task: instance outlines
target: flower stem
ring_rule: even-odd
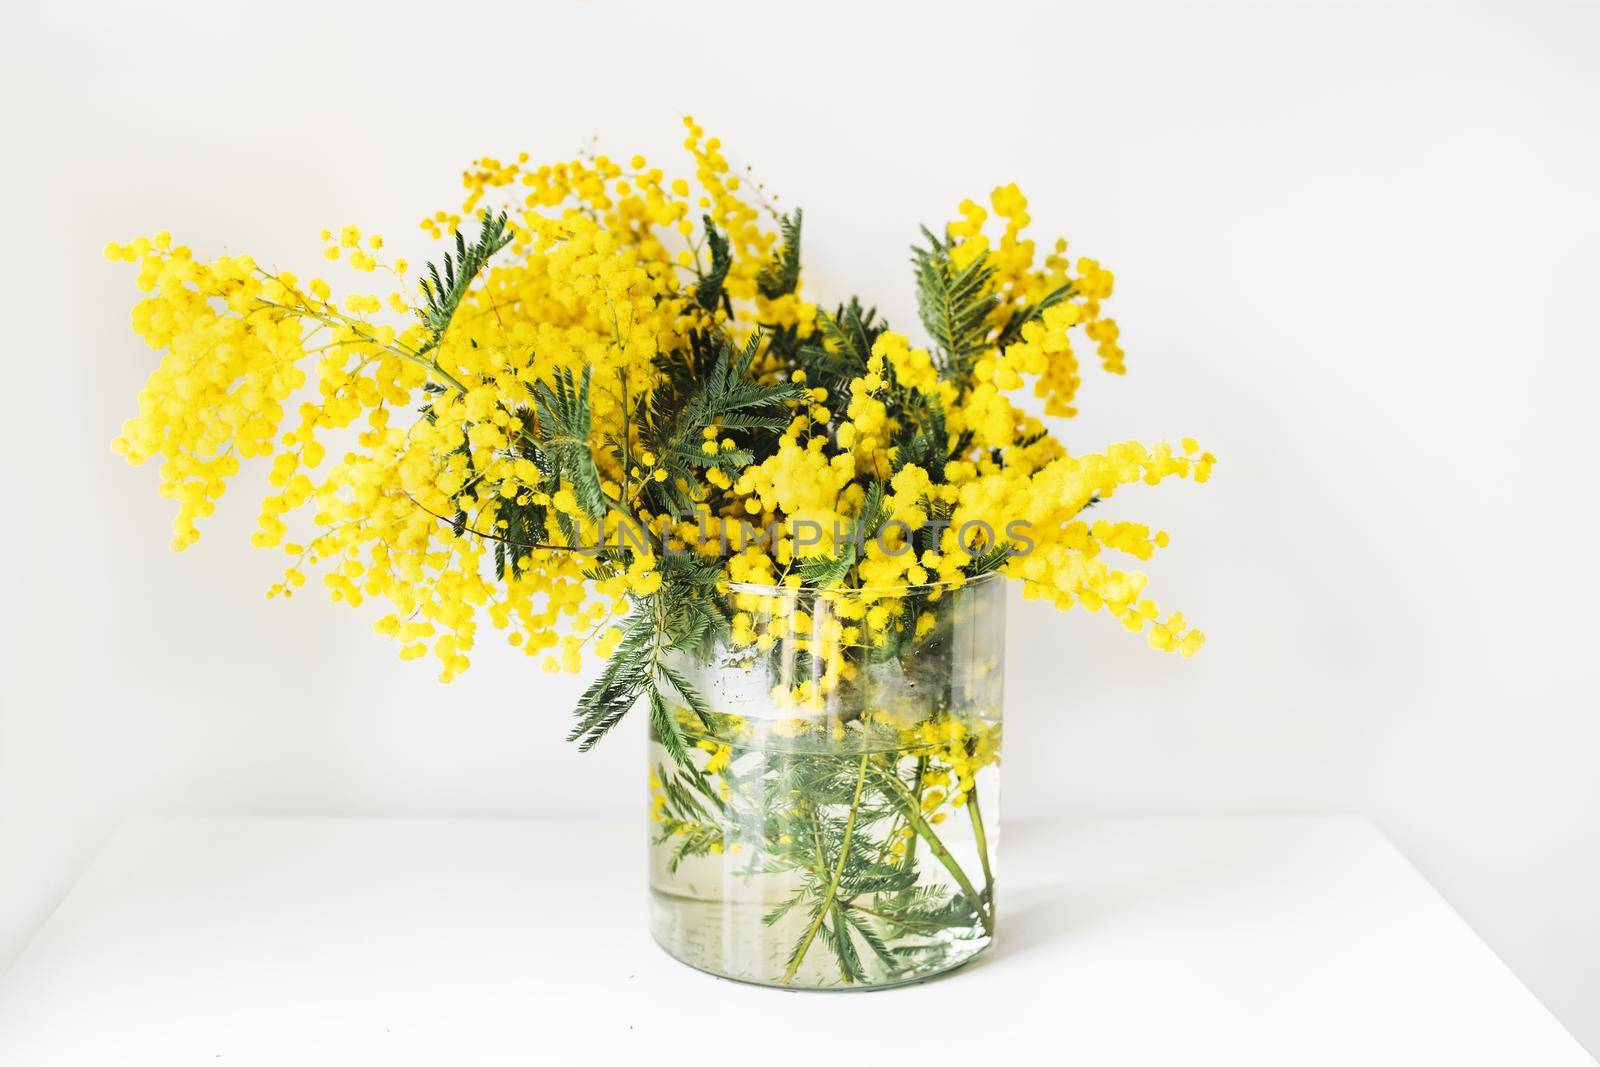
[[[978,913],[986,934],[993,936],[993,918],[984,906],[984,901],[969,878],[921,814],[909,789],[893,773],[874,768],[884,780],[890,783],[904,805],[907,820],[916,832],[928,845],[930,850],[952,876]]]
[[[984,896],[992,912],[994,906],[994,880],[992,871],[986,834],[979,806],[977,786],[974,778],[972,788],[967,795],[966,805],[972,825],[985,883]]]
[[[863,754],[853,798],[844,830],[839,856],[834,868],[832,876],[816,916],[791,958],[779,984],[789,985],[833,904],[851,846],[853,833],[869,762],[869,754]]]
[[[915,776],[915,788],[913,792],[913,806],[919,808],[923,791],[923,785],[929,758],[925,754],[917,758]],[[914,835],[907,843],[902,864],[902,870],[911,870],[914,865],[917,839]]]

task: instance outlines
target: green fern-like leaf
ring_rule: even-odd
[[[673,713],[659,690],[653,688],[648,691],[652,735],[679,765],[688,763],[688,742]]]
[[[816,322],[824,343],[799,345],[794,356],[812,383],[829,389],[831,394],[840,391],[851,379],[865,375],[872,348],[877,339],[887,328],[886,324],[876,318],[876,310],[863,307],[856,297],[845,303],[834,312],[819,311]]]
[[[685,703],[703,725],[707,723],[710,715],[710,707],[696,688],[677,670],[665,663],[657,663],[657,672],[660,678],[668,683],[681,696]]]
[[[695,290],[695,300],[705,311],[715,311],[724,298],[724,284],[732,262],[730,245],[726,237],[718,231],[710,216],[703,216],[708,248],[711,256],[710,267],[701,278]]]
[[[965,569],[966,574],[971,578],[997,570],[1011,558],[1014,550],[1009,544],[999,544],[980,551],[972,557]]]
[[[591,519],[598,519],[608,508],[590,446],[592,418],[590,404],[591,368],[585,366],[581,380],[574,378],[570,368],[561,368],[553,376],[552,383],[538,382],[531,388],[540,425],[534,441],[555,462],[554,480],[564,477],[570,481],[579,505]]]
[[[587,751],[629,712],[650,683],[650,651],[655,635],[653,619],[647,605],[639,605],[624,621],[622,638],[606,666],[582,695],[575,710],[577,720],[567,739],[578,743],[581,751]]]
[[[738,351],[725,341],[719,347],[712,369],[690,385],[688,394],[682,398],[678,415],[662,433],[661,454],[680,466],[742,468],[754,458],[747,450],[719,451],[713,455],[703,449],[705,429],[715,426],[731,430],[778,430],[789,422],[783,405],[806,398],[806,387],[790,383],[765,383],[752,376],[752,365],[760,348],[761,336],[758,332]]]
[[[912,397],[907,405],[902,434],[896,439],[899,446],[894,464],[897,471],[909,464],[915,464],[926,470],[933,479],[941,480],[951,454],[950,439],[942,405],[936,396]]]
[[[980,255],[964,267],[958,268],[952,259],[950,244],[924,229],[929,246],[913,248],[919,315],[940,356],[942,370],[960,380],[966,379],[977,356],[990,347],[991,316],[1000,298],[991,289],[994,272],[985,255]]]
[[[856,559],[856,550],[853,544],[846,544],[836,556],[822,557],[809,557],[799,561],[799,569],[803,580],[809,587],[826,588],[839,582],[848,574]]]
[[[1058,287],[1037,301],[1018,310],[1005,323],[995,343],[997,347],[1003,347],[1012,343],[1021,337],[1022,328],[1030,322],[1035,321],[1042,317],[1044,311],[1076,294],[1075,284],[1069,282]]]
[[[427,275],[421,283],[423,303],[418,310],[418,316],[428,333],[428,339],[421,348],[424,353],[438,344],[474,280],[493,256],[510,243],[514,235],[507,225],[507,215],[503,212],[496,215],[486,209],[480,221],[480,233],[470,247],[459,230],[455,232],[455,254],[446,253],[442,260],[442,265],[430,263],[427,267]]]
[[[802,219],[802,211],[796,208],[792,214],[781,217],[780,224],[782,243],[768,262],[763,265],[757,277],[758,289],[765,298],[774,299],[794,292],[800,280],[800,246]]]

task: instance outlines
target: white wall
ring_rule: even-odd
[[[195,550],[174,557],[152,472],[123,469],[107,447],[153,358],[126,328],[130,273],[98,259],[104,241],[166,228],[211,254],[227,248],[314,270],[318,227],[355,222],[422,251],[414,220],[457,199],[458,169],[481,152],[564,158],[594,132],[616,150],[674,159],[681,113],[694,112],[771,185],[805,207],[812,293],[869,292],[902,324],[912,320],[906,250],[918,223],[942,221],[960,198],[1019,180],[1039,225],[1116,268],[1130,375],[1089,378],[1071,443],[1194,433],[1222,458],[1213,483],[1128,494],[1122,510],[1168,524],[1176,543],[1152,568],[1166,601],[1204,622],[1212,641],[1193,663],[1155,656],[1105,620],[1017,606],[1011,631],[1009,813],[1358,811],[1373,816],[1576,1035],[1600,1052],[1600,807],[1597,803],[1595,457],[1584,423],[1600,380],[1600,7],[1147,9],[885,6],[592,3],[507,4],[449,20],[327,3],[174,10],[149,3],[24,10],[6,80],[4,487],[0,740],[0,964],[18,950],[118,817],[128,813],[551,814],[639,810],[639,739],[629,730],[585,758],[560,741],[577,682],[553,683],[509,651],[485,648],[468,678],[441,688],[426,664],[402,665],[361,620],[319,599],[264,600],[279,560],[244,547],[253,511],[241,490]]]

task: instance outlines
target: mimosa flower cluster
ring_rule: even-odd
[[[322,255],[372,279],[361,291],[336,295],[328,280],[269,267],[246,255],[205,259],[164,233],[106,247],[108,258],[133,264],[141,291],[132,326],[162,356],[114,447],[132,463],[159,462],[161,493],[175,502],[174,547],[190,546],[245,460],[265,463],[271,490],[261,502],[254,544],[287,553],[286,574],[270,593],[289,597],[313,580],[338,602],[381,605],[375,625],[408,659],[433,654],[446,681],[467,668],[484,621],[549,670],[580,671],[587,653],[610,661],[580,711],[579,735],[591,742],[643,694],[678,707],[697,703],[663,671],[662,649],[686,649],[714,628],[759,653],[800,625],[747,587],[851,587],[869,632],[929,627],[924,611],[905,609],[906,587],[951,588],[994,569],[1020,582],[1026,595],[1110,615],[1160,649],[1192,655],[1203,640],[1180,613],[1163,613],[1147,594],[1147,577],[1117,559],[1148,560],[1169,537],[1103,507],[1121,488],[1182,477],[1205,482],[1214,460],[1195,443],[1116,443],[1097,452],[1072,452],[1017,400],[1030,390],[1047,418],[1074,415],[1086,352],[1108,374],[1126,371],[1117,323],[1105,313],[1114,278],[1099,262],[1029,238],[1028,201],[1014,184],[958,206],[954,219],[914,250],[921,331],[892,331],[859,298],[820,306],[801,281],[801,212],[779,213],[764,189],[734,171],[717,140],[686,119],[686,173],[595,155],[555,164],[481,159],[467,171],[462,209],[428,214],[422,229],[448,243],[444,255],[419,273],[385,253],[383,239],[352,226],[322,232]],[[881,533],[852,545],[725,537],[739,525],[787,528],[798,520]],[[824,688],[847,680],[858,635],[842,617],[826,641]],[[1019,520],[1029,528],[1028,552],[1003,536]],[[962,530],[1000,531],[981,543],[963,543]],[[726,614],[705,591],[735,591]]]

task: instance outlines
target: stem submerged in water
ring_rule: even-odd
[[[993,936],[993,918],[972,882],[921,814],[915,797],[893,772],[874,767],[875,771],[895,790],[905,809],[905,817],[914,830],[928,845],[930,850],[952,876],[978,913],[986,934]]]
[[[994,881],[989,854],[989,848],[980,810],[976,779],[967,795],[966,805],[974,832],[975,841],[985,882],[984,898],[992,914],[995,905],[994,898]]]
[[[868,754],[863,754],[851,806],[847,818],[838,859],[835,865],[832,876],[815,918],[796,950],[779,982],[780,985],[788,985],[793,978],[817,934],[824,919],[832,908],[849,852],[870,758]]]
[[[915,787],[913,791],[913,804],[920,808],[924,780],[928,762],[928,757],[924,754],[917,757],[915,776]],[[912,870],[914,865],[917,839],[914,835],[907,843],[902,866],[903,870]]]

